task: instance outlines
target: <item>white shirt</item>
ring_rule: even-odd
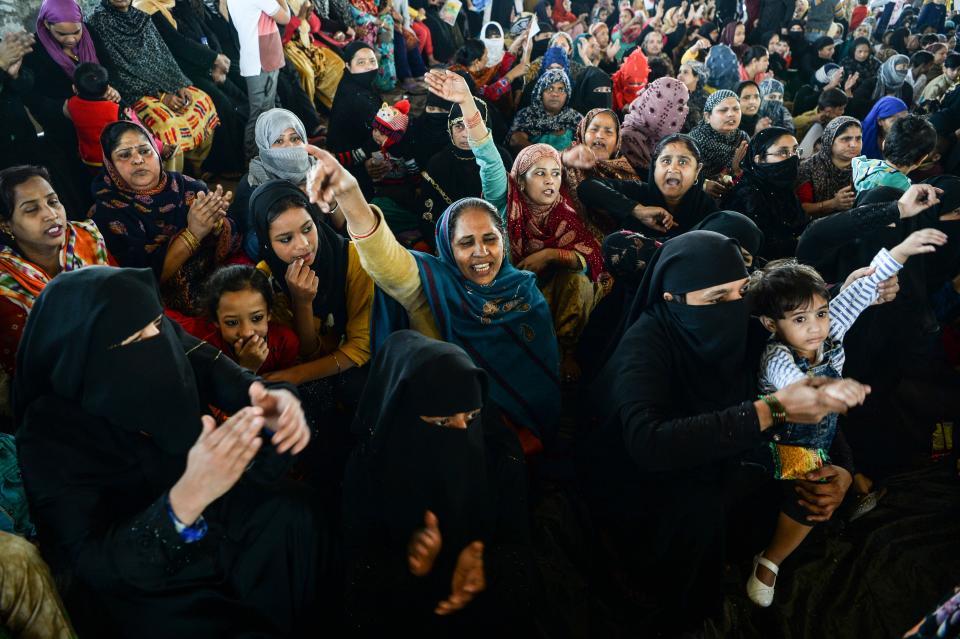
[[[231,19],[237,32],[240,46],[240,74],[244,77],[258,76],[262,69],[260,57],[260,42],[261,32],[269,28],[265,21],[260,20],[264,14],[272,19],[281,9],[286,7],[285,2],[282,6],[275,0],[226,0]],[[273,29],[277,29],[276,23],[271,22]]]

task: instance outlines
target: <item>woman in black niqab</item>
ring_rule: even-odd
[[[138,636],[262,637],[295,633],[303,610],[312,600],[317,580],[316,539],[319,529],[306,502],[273,482],[290,464],[267,442],[239,482],[202,512],[209,529],[199,540],[188,543],[173,523],[167,495],[187,467],[187,453],[201,432],[201,416],[210,404],[230,414],[250,404],[248,389],[256,377],[210,346],[190,336],[163,315],[153,272],[102,266],[65,273],[52,280],[35,302],[21,342],[13,394],[21,472],[44,555],[56,577],[65,580],[64,601],[81,636]],[[156,332],[135,339],[150,324]]]
[[[737,242],[712,231],[690,231],[666,242],[649,261],[622,339],[591,389],[600,423],[579,447],[584,486],[598,524],[612,544],[614,564],[626,573],[632,595],[643,602],[633,610],[638,627],[681,634],[683,630],[702,627],[702,619],[718,611],[723,548],[725,468],[745,454],[760,447],[763,441],[753,401],[763,335],[752,330],[744,299],[692,306],[680,298],[691,292],[724,284],[737,287],[745,283],[747,272]]]
[[[459,347],[406,330],[393,333],[376,356],[352,429],[361,442],[348,462],[344,485],[344,517],[347,570],[347,608],[350,625],[366,636],[400,624],[431,636],[455,630],[473,636],[491,630],[491,623],[504,624],[504,615],[521,618],[529,584],[524,577],[529,540],[522,451],[514,434],[494,415],[488,401],[486,376]],[[460,611],[446,617],[433,614],[437,604],[450,596],[453,572],[461,551],[476,540],[484,543],[483,558],[486,589]],[[411,537],[422,527],[427,510],[436,516],[443,543],[429,574],[418,578],[410,572],[407,556]],[[436,424],[435,419],[467,413],[466,429]]]

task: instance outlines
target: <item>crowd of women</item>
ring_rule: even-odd
[[[731,595],[761,608],[777,604],[777,578],[790,580],[791,555],[817,525],[862,517],[884,502],[885,478],[917,461],[896,444],[904,431],[948,454],[960,395],[960,57],[955,16],[941,0],[659,0],[517,0],[102,0],[87,13],[73,0],[43,0],[34,32],[8,33],[0,42],[0,444],[0,625],[20,637],[231,637],[372,636],[400,628],[428,636],[700,636]],[[916,638],[957,631],[954,597],[908,633]],[[722,585],[737,564],[743,569],[736,595]]]

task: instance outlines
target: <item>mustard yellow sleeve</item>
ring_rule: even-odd
[[[698,52],[688,49],[681,58],[680,64],[682,65],[688,62],[697,60],[697,56]]]
[[[374,289],[374,283],[370,276],[363,268],[355,245],[351,242],[348,248],[348,257],[346,289],[346,307],[347,317],[344,342],[339,346],[339,350],[358,366],[362,366],[368,362],[371,354],[369,329]]]
[[[353,238],[353,243],[359,256],[360,263],[372,279],[384,292],[403,306],[409,314],[413,315],[428,307],[428,302],[423,290],[416,260],[413,255],[398,242],[379,212],[375,207],[371,207],[379,219],[378,227],[372,234],[363,238]]]

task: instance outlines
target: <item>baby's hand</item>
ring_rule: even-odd
[[[937,246],[942,246],[946,244],[947,240],[947,235],[939,230],[931,228],[925,228],[914,232],[898,245],[893,248],[890,252],[894,259],[901,264],[905,264],[907,260],[911,256],[934,252]]]

